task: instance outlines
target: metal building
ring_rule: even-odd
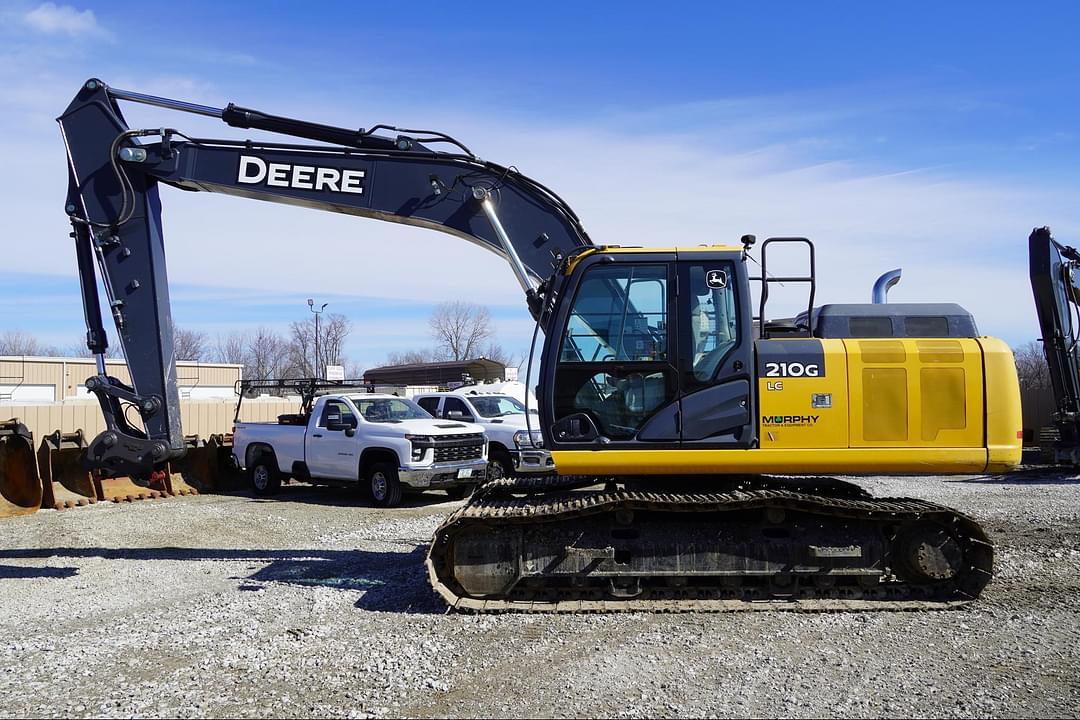
[[[81,358],[0,356],[0,403],[22,404],[94,398],[85,390],[84,381],[96,373],[94,358]],[[177,361],[177,379],[182,400],[235,399],[234,387],[242,376],[242,366],[235,364]],[[118,359],[105,361],[108,373],[126,383],[131,383],[125,362]]]
[[[82,358],[0,356],[0,420],[17,417],[31,430],[36,440],[59,429],[66,433],[81,429],[90,438],[104,429],[104,420],[96,399],[85,390],[84,381],[96,372],[93,358]],[[234,386],[242,377],[242,365],[177,361],[177,376],[181,399],[182,420],[185,433],[203,436],[231,432],[236,398]],[[295,411],[295,402],[279,399],[245,403],[245,420],[273,420],[279,413]],[[124,360],[106,360],[108,373],[124,382],[131,382]]]
[[[455,387],[461,384],[471,382],[489,382],[505,380],[506,369],[504,365],[498,362],[484,358],[478,358],[471,360],[409,364],[376,368],[365,371],[363,380],[374,385]]]

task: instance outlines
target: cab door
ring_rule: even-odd
[[[542,417],[552,449],[671,449],[687,446],[701,448],[740,448],[753,446],[755,434],[748,284],[738,251],[604,253],[584,258],[562,290],[572,300],[558,308],[544,352]]]
[[[343,399],[330,399],[325,402],[315,427],[309,431],[307,451],[307,462],[309,471],[313,477],[328,479],[349,480],[358,481],[359,465],[359,458],[357,454],[359,443],[356,438],[346,433],[345,426],[356,428],[358,424],[356,414],[350,404]]]
[[[583,259],[565,291],[573,300],[561,308],[545,347],[543,375],[545,401],[541,403],[544,422],[553,445],[574,448],[609,446],[633,448],[678,444],[678,382],[675,301],[674,253],[611,253]]]

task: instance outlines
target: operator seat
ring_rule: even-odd
[[[693,367],[698,368],[702,358],[708,351],[708,343],[713,330],[712,321],[705,307],[712,301],[712,293],[706,284],[704,270],[699,273],[695,272],[691,278],[691,297],[690,324],[693,352]]]

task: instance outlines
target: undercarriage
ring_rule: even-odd
[[[991,579],[993,546],[974,520],[946,507],[916,499],[872,498],[855,485],[832,479],[784,480],[767,478],[717,479],[708,492],[668,491],[685,485],[674,479],[631,479],[561,478],[506,478],[486,485],[462,508],[449,517],[437,531],[426,562],[435,590],[454,608],[482,612],[515,611],[567,612],[628,610],[717,611],[766,609],[829,610],[950,608],[973,601]]]

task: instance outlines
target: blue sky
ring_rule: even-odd
[[[957,300],[974,311],[981,330],[1018,344],[1038,336],[1026,277],[1025,238],[1033,225],[1049,224],[1063,242],[1080,242],[1077,177],[1080,52],[1072,36],[1080,23],[1080,5],[1066,3],[744,4],[549,3],[530,5],[188,2],[184,4],[15,2],[0,7],[0,78],[5,85],[0,141],[7,168],[0,182],[9,249],[0,268],[0,329],[31,330],[47,341],[68,346],[82,334],[73,256],[61,207],[66,183],[61,140],[53,121],[85,78],[98,76],[115,86],[220,106],[230,101],[278,114],[355,127],[381,122],[448,130],[485,158],[516,165],[566,197],[597,242],[652,245],[735,241],[741,233],[809,235],[818,244],[822,301],[864,301],[878,273],[903,266],[904,279],[891,296],[899,300]],[[165,229],[176,322],[213,334],[262,324],[282,328],[306,315],[308,296],[352,317],[356,327],[347,351],[361,366],[377,366],[389,352],[428,345],[426,317],[439,300],[465,298],[490,306],[504,347],[524,351],[532,328],[514,280],[499,258],[437,233],[227,198],[165,192]],[[131,125],[170,125],[206,136],[245,137],[222,124],[148,108],[125,108]],[[304,265],[282,263],[300,245],[312,256]],[[797,290],[781,304],[799,305]]]

